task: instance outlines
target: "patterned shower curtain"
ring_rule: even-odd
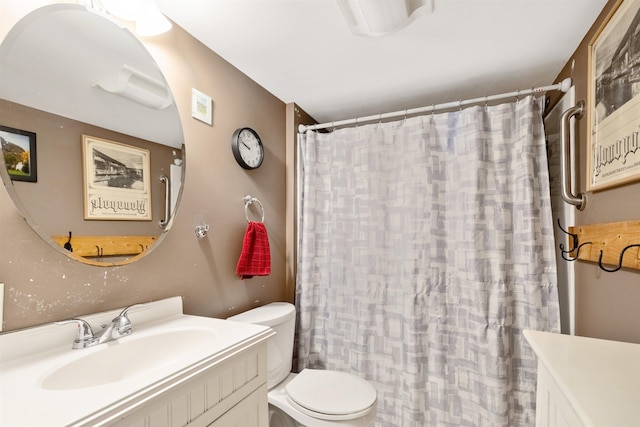
[[[479,106],[457,111],[342,129],[329,133],[308,132],[301,139],[302,184],[296,303],[298,314],[295,367],[330,369],[353,372],[370,381],[378,393],[376,426],[438,426],[534,426],[535,413],[536,358],[521,334],[526,329],[560,332],[549,186],[541,102],[530,97],[496,106]]]

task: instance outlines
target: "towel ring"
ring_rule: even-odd
[[[249,205],[250,205],[255,202],[256,203],[260,206],[262,212],[261,221],[262,222],[264,222],[264,208],[261,202],[256,198],[249,195],[245,195],[243,201],[244,199],[245,207],[245,217],[247,221],[247,222],[251,222],[249,218],[248,209]]]

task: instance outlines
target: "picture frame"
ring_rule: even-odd
[[[640,180],[640,77],[637,73],[640,60],[640,0],[619,0],[609,14],[588,45],[588,132],[587,191],[598,191]]]
[[[36,139],[36,133],[28,131],[0,125],[0,144],[2,148],[3,160],[9,176],[12,181],[16,181],[37,182],[37,162]]]
[[[205,123],[212,126],[212,107],[213,105],[212,98],[204,93],[192,87],[192,117]]]
[[[87,135],[82,135],[83,174],[84,200],[84,220],[129,220],[146,221],[152,219],[151,191],[150,182],[150,150]]]

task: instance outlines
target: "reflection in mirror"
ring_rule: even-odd
[[[0,126],[35,134],[34,162],[29,162],[30,148],[20,148],[19,134],[12,132],[0,132],[4,160],[7,152],[21,151],[23,162],[7,161],[0,171],[5,185],[17,208],[38,234],[59,250],[82,262],[98,265],[119,265],[128,263],[143,256],[163,238],[175,214],[182,185],[184,150],[180,118],[168,85],[153,59],[138,39],[128,30],[101,15],[74,4],[56,4],[37,9],[26,16],[12,28],[0,46]],[[29,171],[29,163],[37,166],[37,180],[16,180],[17,168]],[[112,210],[96,215],[87,215],[86,208],[97,204]],[[125,208],[135,205],[149,210],[149,215],[127,214]],[[102,142],[83,155],[83,138]]]

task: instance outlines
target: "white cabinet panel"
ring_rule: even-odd
[[[112,425],[119,426],[152,427],[204,426],[211,425],[228,427],[233,426],[268,426],[266,342],[262,342],[209,367],[172,390],[153,397],[145,404]],[[219,419],[225,422],[210,424]]]
[[[267,393],[267,388],[265,384],[226,413],[215,421],[208,427],[268,427],[268,405],[267,401],[264,397]]]
[[[536,427],[594,426],[613,427],[640,427],[640,344],[628,343],[534,331],[524,331],[524,335],[538,357],[538,376],[536,404]]]

